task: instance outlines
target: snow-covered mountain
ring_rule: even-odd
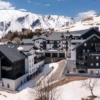
[[[100,15],[95,15],[95,16],[85,19],[70,25],[64,26],[66,27],[56,28],[55,31],[62,31],[60,32],[65,31],[69,31],[67,30],[71,31],[80,30],[88,29],[92,27],[99,27],[99,32],[100,30]]]
[[[65,16],[49,15],[40,15],[32,13],[27,12],[23,12],[16,10],[0,10],[0,37],[1,37],[7,33],[7,32],[11,30],[12,31],[20,31],[23,29],[21,28],[32,29],[30,30],[35,31],[35,29],[41,29],[39,28],[45,29],[52,28],[56,29],[54,28],[59,28],[63,26],[69,25],[84,19],[88,17],[77,17],[73,18]]]

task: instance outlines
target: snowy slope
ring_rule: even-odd
[[[33,32],[36,29],[41,29],[39,28],[45,29],[52,28],[56,29],[54,28],[59,28],[63,26],[69,25],[73,23],[77,22],[83,19],[88,18],[86,17],[77,17],[73,18],[65,16],[49,15],[40,15],[28,12],[23,12],[16,10],[0,10],[0,37],[1,37],[9,31],[11,30],[12,31],[21,31],[23,27],[24,28],[31,29]]]
[[[55,94],[54,98],[56,98],[53,100],[81,100],[81,98],[88,98],[86,97],[91,95],[90,91],[86,89],[81,87],[82,83],[82,81],[73,81],[75,82],[71,82],[67,84],[60,86],[57,88],[57,92],[55,92]],[[29,88],[26,89],[16,94],[14,94],[8,93],[4,91],[0,91],[1,96],[0,94],[0,100],[35,100],[36,97],[35,92],[32,96],[29,92],[30,91],[34,91],[33,89]],[[95,88],[94,93],[97,97],[98,95],[97,99],[94,100],[100,100],[100,87],[96,87],[98,88]],[[100,78],[99,81],[100,83]]]
[[[56,28],[56,31],[65,31],[69,30],[70,31],[81,30],[88,29],[92,27],[99,27],[100,30],[100,15],[96,15],[98,16],[94,16],[83,20],[75,23],[75,24],[68,25],[64,27],[58,28]]]

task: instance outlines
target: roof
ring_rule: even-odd
[[[17,44],[11,44],[9,45],[0,45],[0,50],[12,63],[17,61],[25,59],[26,57],[19,51],[16,49],[20,46]]]
[[[20,45],[18,48],[19,51],[24,51],[22,52],[29,51],[33,48],[33,45]]]
[[[68,33],[73,35],[76,34],[81,34],[81,35],[88,31],[90,29],[87,29],[83,30],[73,31],[69,31]]]
[[[46,39],[47,38],[46,35],[34,35],[32,39],[33,41],[39,39]]]
[[[73,50],[77,48],[86,42],[90,39],[95,36],[100,39],[100,37],[98,35],[94,34],[88,38],[83,42],[73,49]]]
[[[22,43],[27,44],[31,44],[29,43],[33,44],[33,43],[32,39],[22,39]]]
[[[91,29],[88,29],[85,31],[84,32],[80,37],[77,38],[79,38],[88,32],[93,29],[98,32],[100,33],[100,32],[93,28],[89,28]]]
[[[89,30],[90,29],[87,29],[83,30],[76,31],[62,32],[54,32],[49,35],[34,35],[32,39],[33,40],[39,39],[52,40],[62,40],[62,34],[65,36],[70,36],[71,35],[75,36],[79,36],[83,34]]]

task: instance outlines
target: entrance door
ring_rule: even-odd
[[[93,71],[90,71],[90,75],[93,75]]]
[[[76,68],[73,68],[73,73],[76,73]]]

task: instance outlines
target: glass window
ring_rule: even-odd
[[[84,43],[84,46],[87,46],[87,43]]]
[[[30,67],[31,69],[31,64]]]
[[[93,66],[93,63],[91,63],[91,66]]]
[[[85,60],[86,58],[84,55],[83,59]]]
[[[99,73],[99,71],[96,71],[97,76]]]
[[[10,88],[9,84],[7,84],[7,87]]]
[[[91,47],[92,46],[95,44],[91,43]]]
[[[89,52],[89,49],[86,51]]]
[[[93,60],[94,58],[92,55],[91,59]]]
[[[3,88],[4,87],[4,83],[2,83]]]
[[[96,63],[96,66],[99,66],[99,63]]]
[[[96,59],[98,60],[99,58],[97,55]]]
[[[85,49],[83,49],[83,52],[85,52]]]

